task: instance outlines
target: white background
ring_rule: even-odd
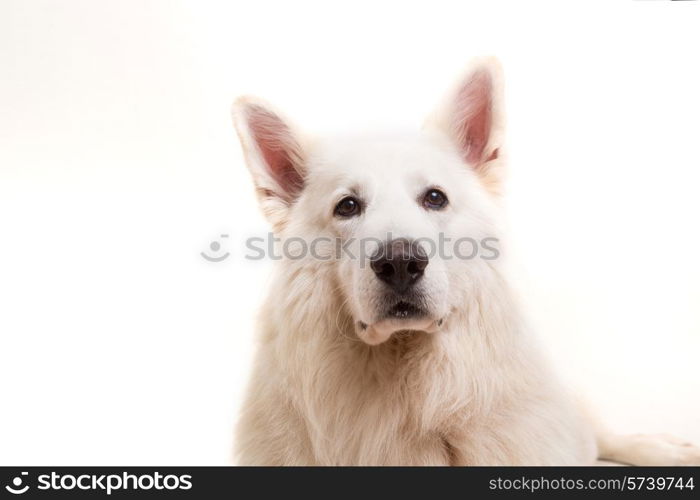
[[[699,236],[700,132],[700,2],[347,2],[3,1],[0,12],[0,464],[221,464],[229,462],[235,416],[252,359],[254,311],[264,295],[270,265],[243,259],[245,237],[266,232],[229,118],[229,105],[237,94],[254,93],[269,99],[311,132],[383,126],[417,127],[471,56],[493,54],[501,58],[506,74],[511,173],[508,198],[512,238],[523,275],[516,283],[551,355],[614,428],[625,431],[671,432],[700,442],[700,240]],[[216,265],[198,256],[222,233],[230,234],[225,246],[232,256]]]

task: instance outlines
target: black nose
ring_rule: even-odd
[[[371,261],[371,267],[378,278],[387,284],[398,293],[404,293],[416,282],[422,277],[429,260],[422,248],[415,241],[399,238],[390,241],[380,246],[376,254]]]

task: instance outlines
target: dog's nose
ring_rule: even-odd
[[[404,238],[398,238],[381,245],[376,254],[371,260],[371,268],[379,279],[387,284],[395,291],[399,293],[404,293],[416,282],[422,277],[429,260],[422,248],[414,241],[410,241]]]

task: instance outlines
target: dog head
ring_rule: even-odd
[[[495,199],[500,187],[503,121],[500,67],[494,60],[477,60],[422,129],[413,136],[360,137],[313,140],[297,132],[290,122],[258,99],[240,98],[233,106],[233,117],[263,210],[279,235],[303,239],[308,253],[327,265],[334,266],[339,287],[358,336],[370,345],[384,342],[396,331],[413,330],[432,333],[441,329],[453,310],[460,307],[485,265],[484,259],[497,257],[494,234]]]

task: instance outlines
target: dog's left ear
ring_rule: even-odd
[[[475,170],[490,189],[497,192],[500,185],[504,125],[502,73],[500,63],[494,58],[480,58],[473,61],[455,89],[451,92],[446,100],[426,122],[426,127],[435,128],[448,136],[457,148],[465,163]]]

